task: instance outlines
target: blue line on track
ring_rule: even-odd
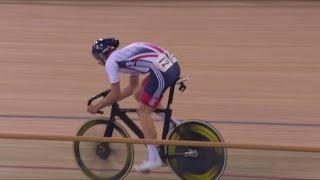
[[[0,168],[20,169],[28,169],[35,170],[33,169],[42,170],[66,170],[70,171],[71,170],[77,171],[81,170],[77,167],[53,167],[37,166],[33,166],[15,165],[0,165]],[[295,178],[286,177],[268,176],[250,175],[236,174],[232,174],[226,173],[221,177],[235,177],[243,179],[248,179],[252,178],[257,179],[265,179],[284,180],[299,180]],[[168,171],[160,171],[154,170],[156,171],[152,171],[152,173],[157,174],[170,174],[174,175],[172,172]],[[307,179],[298,179],[301,180],[309,180]],[[138,173],[134,171],[133,171],[131,172]]]
[[[237,125],[235,124],[242,125],[254,125],[273,126],[295,126],[314,127],[320,127],[320,124],[304,123],[284,123],[280,122],[254,121],[245,121],[225,120],[202,120],[198,119],[201,121],[204,121],[208,123],[225,124],[230,124]],[[0,114],[0,118],[24,118],[43,119],[58,119],[67,120],[78,119],[85,120],[97,118],[98,117],[88,116],[64,116],[42,115],[16,115]],[[163,121],[160,119],[155,119],[158,121]],[[104,117],[100,117],[98,118],[102,118]]]

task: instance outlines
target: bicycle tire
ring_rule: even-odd
[[[179,146],[169,145],[165,147],[168,158],[168,162],[172,170],[181,178],[187,180],[215,180],[220,178],[224,171],[226,166],[227,158],[227,153],[225,148],[209,147],[197,147]],[[220,142],[224,142],[222,137],[218,130],[206,123],[198,121],[187,121],[180,124],[171,131],[167,139],[172,140],[190,140],[203,141]],[[175,156],[175,154],[184,154],[189,150],[193,149],[198,153],[197,157]]]
[[[92,149],[97,148],[97,142],[90,142],[74,141],[74,154],[78,165],[82,171],[89,177],[94,180],[117,180],[122,179],[128,174],[132,167],[134,159],[134,150],[132,144],[125,144],[125,147],[122,147],[122,151],[126,152],[124,153],[119,156],[124,156],[123,154],[126,154],[126,158],[124,161],[124,165],[119,169],[113,169],[108,166],[109,169],[92,169],[88,167],[88,164],[86,164],[86,160],[88,160],[83,157],[85,152],[85,149],[81,155],[81,144],[87,143],[89,149],[93,147]],[[111,122],[107,120],[103,119],[95,119],[89,121],[82,125],[77,134],[77,136],[85,136],[87,132],[95,127],[98,127],[102,129],[103,133],[101,137],[103,137],[105,128],[113,122],[114,127],[113,134],[117,133],[124,138],[128,138],[129,136],[128,132],[119,124],[115,121]],[[110,159],[109,155],[105,161],[96,154],[95,155],[96,161],[103,161],[102,163],[104,166],[104,162],[109,164],[113,162],[106,162]],[[115,146],[120,143],[108,143],[108,147],[112,145]],[[96,172],[104,173],[109,174],[101,176]],[[116,154],[116,152],[111,150],[110,156]],[[112,172],[110,176],[109,171]]]

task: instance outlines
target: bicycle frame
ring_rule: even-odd
[[[137,137],[142,138],[144,138],[144,135],[142,131],[136,124],[126,113],[130,113],[137,112],[137,109],[131,108],[120,108],[119,104],[117,102],[112,105],[110,116],[110,121],[112,122],[116,120],[116,116],[120,118],[134,133]],[[170,88],[168,100],[166,108],[162,109],[155,109],[155,113],[165,112],[165,116],[162,133],[162,139],[166,139],[169,129],[171,119],[172,111],[171,106],[173,101],[174,91],[175,85],[171,86],[170,87]],[[108,125],[104,134],[105,137],[111,137],[114,128],[113,123],[110,123],[109,127]],[[88,106],[94,100],[98,98],[103,96],[107,96],[110,91],[110,89],[99,94],[92,98],[88,101]],[[183,92],[186,88],[186,86],[182,81],[180,84],[179,90]],[[160,153],[163,157],[164,155],[164,146],[160,146]],[[104,113],[100,111],[99,113]]]
[[[132,113],[137,112],[137,109],[131,108],[120,108],[118,103],[115,103],[112,105],[110,117],[111,122],[116,120],[115,118],[116,116],[120,118],[139,138],[144,138],[143,132],[142,131],[136,124],[127,114],[128,113]],[[165,117],[163,129],[162,134],[162,139],[165,139],[168,133],[170,120],[171,118],[172,110],[170,106],[171,106],[173,98],[174,88],[170,86],[170,90],[168,104],[166,108],[164,109],[157,109],[156,108],[155,113],[165,112]],[[109,128],[111,129],[107,129],[105,135],[111,135],[112,131],[112,127]]]

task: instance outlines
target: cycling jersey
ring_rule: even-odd
[[[105,67],[107,75],[111,84],[116,83],[120,81],[119,72],[123,73],[127,73],[134,76],[141,74],[149,73],[150,74],[143,83],[144,91],[141,95],[141,102],[147,105],[152,107],[156,107],[160,101],[162,96],[164,92],[169,86],[174,85],[175,81],[179,78],[180,72],[180,68],[175,57],[166,50],[156,45],[150,43],[142,42],[137,42],[115,51],[110,55],[106,62]]]

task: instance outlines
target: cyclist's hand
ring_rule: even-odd
[[[99,108],[95,105],[88,105],[87,108],[87,112],[88,112],[92,114],[96,114],[99,110]]]

